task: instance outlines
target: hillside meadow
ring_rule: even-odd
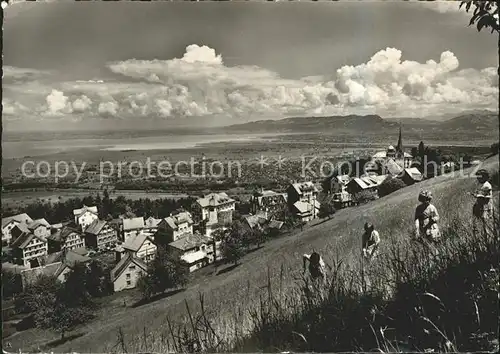
[[[284,294],[296,291],[298,280],[301,276],[301,255],[314,249],[320,253],[330,265],[341,261],[356,270],[360,263],[361,234],[365,221],[372,221],[380,232],[382,253],[398,240],[406,242],[413,224],[414,209],[418,203],[417,196],[420,189],[430,189],[434,195],[434,203],[441,215],[440,227],[447,229],[459,220],[470,221],[473,198],[468,194],[478,186],[475,178],[443,175],[403,189],[378,200],[361,206],[338,211],[331,220],[318,223],[299,232],[266,243],[263,248],[247,255],[243,258],[240,266],[222,275],[210,275],[189,285],[185,291],[137,308],[128,308],[103,316],[79,329],[82,336],[53,349],[58,352],[79,351],[121,351],[120,343],[128,344],[128,350],[137,351],[144,342],[150,350],[165,352],[170,331],[169,324],[174,327],[189,321],[187,306],[192,317],[200,313],[200,294],[203,295],[205,313],[215,331],[227,341],[252,331],[253,323],[249,310],[255,309],[267,294],[270,284]],[[498,155],[487,160],[482,167],[498,171]]]

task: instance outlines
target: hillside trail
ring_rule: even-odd
[[[149,333],[159,331],[166,332],[166,317],[174,321],[186,319],[186,301],[193,313],[199,312],[199,293],[205,294],[205,306],[218,329],[231,328],[233,321],[241,322],[244,328],[250,329],[248,316],[238,316],[257,304],[261,296],[266,296],[269,276],[274,286],[284,292],[291,291],[297,287],[297,275],[302,269],[302,255],[314,249],[324,257],[326,264],[333,264],[332,260],[339,259],[351,264],[359,263],[361,248],[361,236],[364,223],[368,220],[373,221],[382,239],[380,247],[397,239],[407,237],[413,225],[414,210],[418,204],[417,197],[420,190],[425,189],[431,190],[434,196],[433,202],[439,210],[441,217],[440,224],[443,229],[450,225],[457,217],[463,219],[470,217],[473,201],[468,193],[477,187],[477,181],[470,177],[442,175],[402,189],[380,199],[360,206],[339,210],[333,218],[284,237],[269,241],[261,249],[246,255],[241,261],[241,265],[222,275],[213,275],[198,279],[182,292],[161,300],[136,308],[128,308],[118,313],[91,322],[82,329],[86,334],[52,350],[59,352],[79,351],[84,352],[108,352],[116,343],[118,328],[122,329],[127,339],[140,338],[145,327]],[[498,155],[486,160],[481,168],[498,169]],[[465,173],[473,173],[474,169],[465,170]]]

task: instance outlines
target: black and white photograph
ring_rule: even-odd
[[[134,1],[2,0],[2,165],[1,176],[2,258],[2,353],[256,353],[367,352],[386,353],[499,352],[500,285],[499,142],[499,3],[495,1],[348,1]]]

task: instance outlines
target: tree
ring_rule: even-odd
[[[241,259],[244,254],[244,246],[243,241],[237,231],[231,230],[226,236],[222,242],[221,252],[223,256],[228,262],[232,262],[237,266],[239,259]]]
[[[20,274],[17,274],[11,271],[2,268],[1,274],[2,292],[3,298],[10,298],[22,292],[22,282]]]
[[[110,269],[102,262],[98,260],[94,259],[90,263],[88,268],[86,272],[87,274],[86,278],[87,288],[91,296],[95,297],[99,297],[111,294],[112,292],[112,285],[110,277]]]
[[[480,31],[484,28],[490,28],[492,33],[495,31],[500,32],[499,18],[498,14],[499,6],[497,1],[483,1],[468,0],[460,2],[459,8],[465,7],[465,11],[469,12],[473,4],[474,8],[471,19],[469,23],[469,26],[476,24],[477,30]]]
[[[42,275],[37,279],[35,283],[29,286],[16,303],[16,310],[23,312],[32,312],[33,314],[35,325],[40,328],[48,328],[53,329],[61,333],[61,338],[64,338],[65,334],[79,324],[84,323],[93,317],[93,310],[95,306],[91,299],[89,294],[86,289],[85,274],[84,266],[75,266],[64,284],[60,283],[55,277]]]
[[[327,202],[329,203],[322,203],[320,206],[319,212],[318,215],[321,219],[326,218],[326,217],[331,218],[331,214],[332,216],[335,212],[336,211],[334,207],[331,203]]]
[[[166,291],[166,290],[185,286],[189,280],[189,270],[184,261],[183,261],[161,247],[159,247],[157,255],[151,264],[146,275],[143,275],[140,279],[139,288],[145,298],[149,298],[153,295],[160,294]]]
[[[223,229],[222,227],[221,227],[214,230],[211,235],[213,240],[212,245],[214,252],[214,262],[216,262],[218,257],[217,250],[217,242],[219,242],[223,240],[228,231]]]
[[[152,295],[153,295],[155,290],[154,287],[152,280],[148,273],[143,273],[139,278],[136,285],[139,291],[141,292],[143,299],[150,299]]]
[[[422,140],[419,144],[418,149],[418,156],[423,160],[425,153],[425,147],[423,142]]]
[[[266,235],[263,229],[250,229],[252,230],[248,230],[245,234],[245,238],[247,239],[247,245],[250,246],[256,246],[256,248],[258,248],[264,243],[266,239]]]
[[[406,185],[401,179],[395,178],[387,178],[378,188],[378,195],[381,197],[385,196],[398,190],[402,188],[406,187]]]
[[[419,151],[417,147],[412,147],[411,150],[411,154],[413,158],[415,158],[419,156]]]
[[[498,142],[491,144],[490,150],[492,155],[495,155],[499,153],[499,144]]]

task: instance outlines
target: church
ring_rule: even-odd
[[[402,129],[400,124],[399,132],[399,136],[397,146],[390,145],[385,151],[380,151],[376,153],[372,156],[372,160],[381,162],[384,166],[397,164],[401,169],[409,168],[412,164],[413,160],[412,155],[404,151],[402,139]]]

